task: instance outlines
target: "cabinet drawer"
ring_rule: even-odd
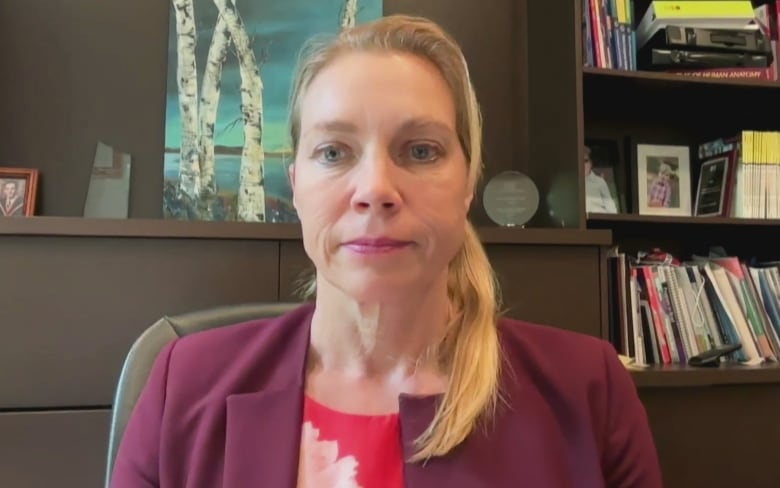
[[[85,411],[19,413],[0,413],[0,486],[18,488],[39,488],[46,487],[69,488],[103,487],[110,418],[110,410],[90,410]]]
[[[2,276],[13,277],[14,286],[4,285],[0,296],[0,409],[27,408],[57,408],[75,406],[107,406],[112,403],[114,388],[125,356],[136,338],[163,315],[181,313],[220,305],[278,300],[278,242],[250,240],[115,238],[93,237],[3,237],[0,241],[0,256],[14,257],[3,262]]]

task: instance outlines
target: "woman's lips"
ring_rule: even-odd
[[[411,241],[405,241],[381,237],[379,238],[361,238],[352,240],[345,243],[344,246],[354,252],[361,254],[384,254],[400,250],[410,245]]]

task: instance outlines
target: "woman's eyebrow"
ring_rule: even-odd
[[[360,130],[357,124],[341,119],[327,119],[315,123],[301,135],[305,136],[311,133],[323,132],[353,134]],[[434,129],[442,132],[451,133],[456,132],[451,125],[439,120],[425,116],[407,118],[398,128],[402,131],[426,129]]]
[[[405,121],[401,126],[401,130],[416,129],[435,129],[446,132],[454,132],[454,128],[450,125],[446,123],[430,117],[414,117]]]
[[[343,120],[335,119],[330,120],[324,120],[316,123],[309,129],[305,132],[330,132],[353,133],[357,132],[359,130],[356,124]]]

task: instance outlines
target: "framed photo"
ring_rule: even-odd
[[[35,211],[37,189],[38,183],[38,170],[34,169],[0,167],[0,218],[5,217],[24,217],[33,216]]]
[[[692,216],[690,147],[682,145],[667,145],[637,144],[636,149],[637,164],[636,181],[638,210],[640,215]]]
[[[718,216],[723,215],[729,170],[730,156],[728,153],[720,156],[713,157],[703,162],[701,166],[697,188],[695,203],[695,216]]]
[[[626,204],[625,179],[623,171],[621,141],[613,139],[600,139],[590,138],[585,140],[584,151],[584,169],[586,209],[587,213],[601,213],[610,214],[627,212]]]

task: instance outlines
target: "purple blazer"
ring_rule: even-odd
[[[158,356],[145,388],[131,416],[118,451],[111,487],[116,488],[296,488],[301,429],[305,364],[313,305],[307,304],[281,317],[247,322],[193,334],[168,343]],[[447,457],[432,459],[426,465],[408,464],[404,467],[406,488],[600,488],[662,488],[659,464],[645,412],[633,383],[610,344],[600,339],[560,329],[504,318],[499,321],[500,336],[508,364],[503,386],[507,402],[487,429],[477,431]],[[399,401],[403,447],[406,457],[412,455],[412,442],[432,419],[438,396],[420,397],[401,394]]]

